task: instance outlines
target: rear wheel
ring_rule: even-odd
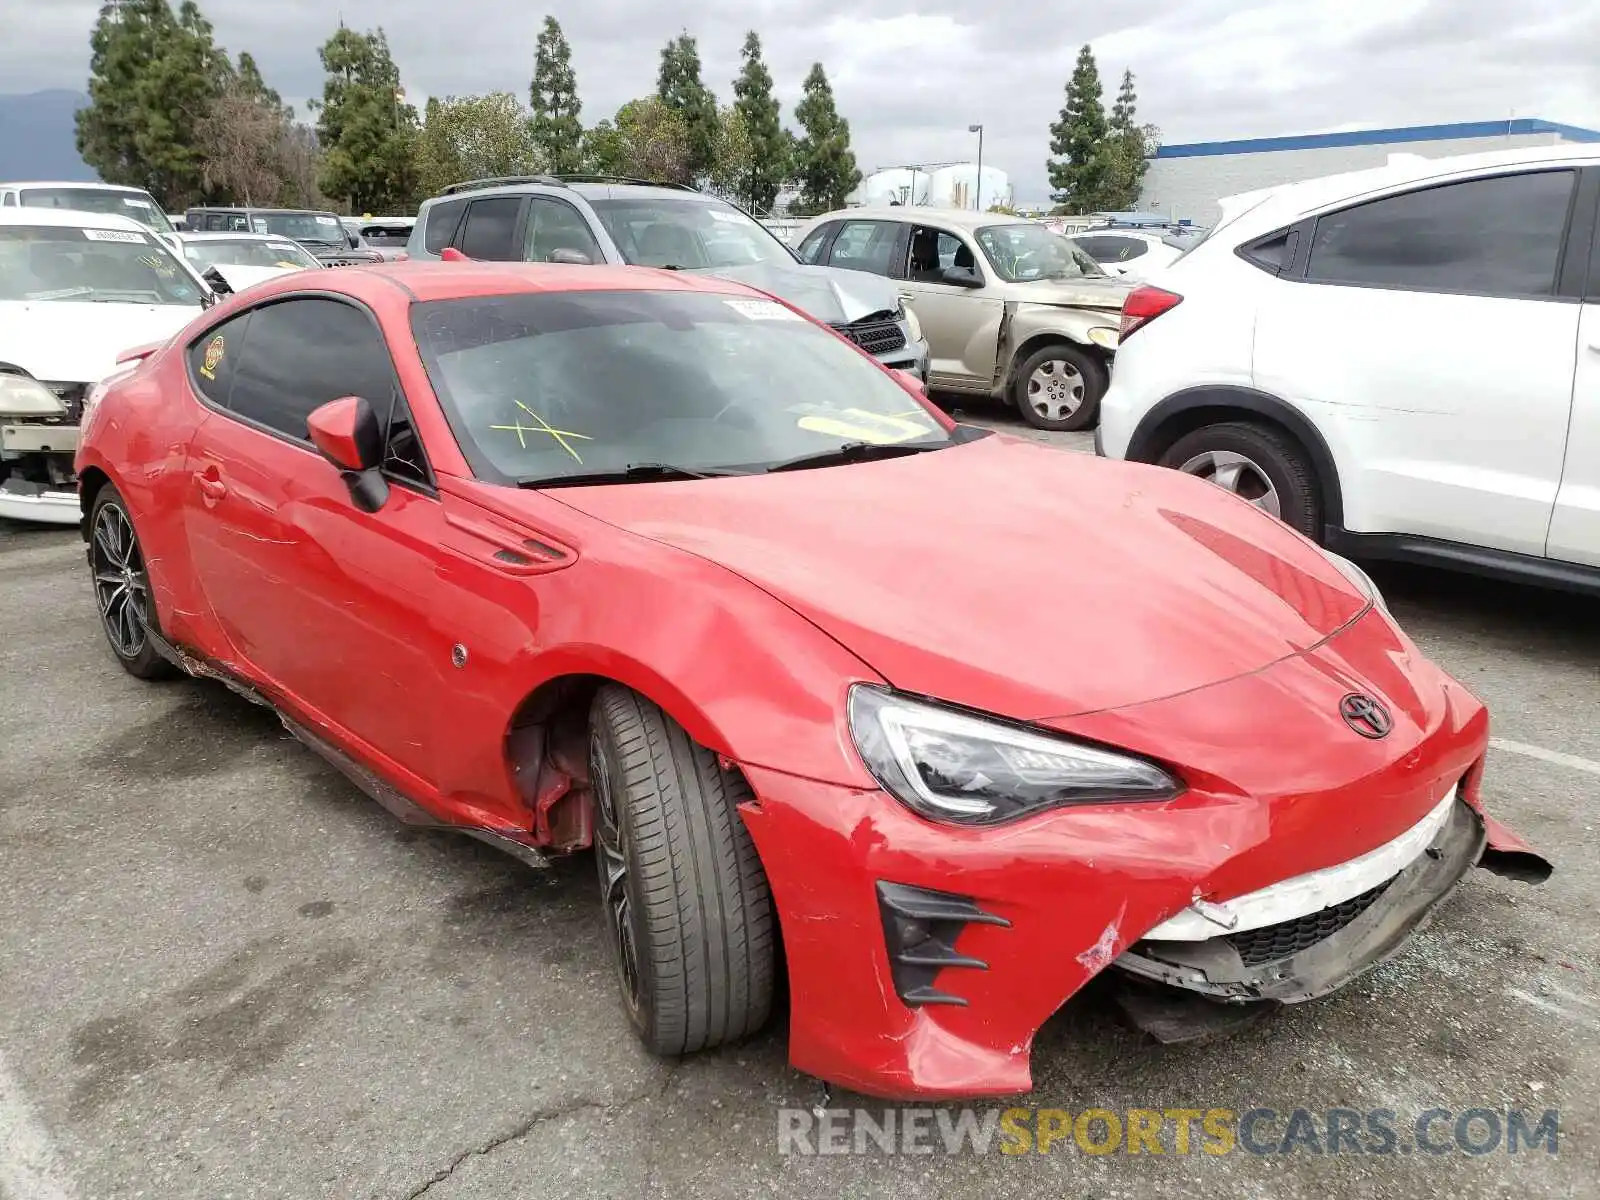
[[[629,1019],[645,1045],[655,1053],[675,1056],[734,1040],[760,1029],[770,1013],[775,976],[775,929],[770,892],[753,844],[736,807],[752,796],[742,776],[722,769],[715,754],[699,745],[657,706],[628,689],[612,685],[598,691],[591,710],[590,770],[595,804],[595,849],[606,924]]]
[[[1161,456],[1160,464],[1200,477],[1239,496],[1319,542],[1323,507],[1317,477],[1304,448],[1291,436],[1275,428],[1251,422],[1226,422],[1203,427],[1180,438]]]
[[[149,680],[171,676],[177,672],[155,649],[148,632],[157,626],[144,555],[125,502],[113,485],[106,483],[96,495],[90,515],[89,561],[102,627],[111,650],[124,669],[136,677]]]
[[[1036,428],[1057,431],[1073,431],[1091,428],[1097,423],[1101,398],[1108,386],[1108,375],[1101,361],[1087,350],[1065,343],[1041,347],[1024,361],[1014,377],[1012,400],[1027,422]]]

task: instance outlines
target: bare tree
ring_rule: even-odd
[[[273,105],[246,82],[234,76],[228,80],[206,116],[196,124],[196,142],[202,154],[202,179],[207,192],[222,192],[246,204],[275,204],[285,185],[284,145],[287,121],[282,107]]]

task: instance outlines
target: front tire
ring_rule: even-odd
[[[753,797],[742,776],[722,769],[716,755],[698,744],[656,705],[624,687],[609,684],[598,691],[591,708],[590,772],[595,804],[595,849],[606,922],[628,1016],[643,1043],[656,1054],[678,1056],[741,1038],[761,1028],[771,1011],[775,973],[775,927],[770,893],[757,853],[736,807]]]
[[[113,484],[106,483],[97,494],[91,509],[89,559],[95,595],[106,640],[121,667],[134,677],[149,681],[173,676],[177,671],[157,652],[148,633],[158,627],[144,555],[126,503]]]
[[[1295,438],[1275,428],[1251,422],[1225,422],[1200,428],[1178,439],[1161,457],[1159,464],[1204,478],[1242,497],[1316,541],[1321,541],[1322,501],[1317,475],[1305,450]]]
[[[1097,423],[1101,399],[1108,387],[1108,372],[1100,359],[1082,348],[1062,343],[1042,347],[1028,357],[1017,371],[1012,384],[1012,401],[1027,422],[1035,428],[1053,431],[1077,431],[1091,428]]]

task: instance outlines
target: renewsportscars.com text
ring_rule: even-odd
[[[777,1132],[779,1153],[793,1155],[942,1154],[1047,1154],[1278,1155],[1423,1155],[1558,1154],[1560,1111],[1474,1107],[1459,1110],[1432,1108],[1408,1115],[1385,1109],[1183,1108],[1106,1109],[1007,1108],[914,1108],[778,1109]]]

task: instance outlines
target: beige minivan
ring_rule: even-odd
[[[1052,430],[1080,430],[1094,427],[1116,345],[1122,302],[1134,285],[1107,275],[1090,257],[1041,223],[999,214],[936,208],[892,206],[840,210],[814,218],[799,233],[795,245],[806,263],[863,271],[891,278],[917,317],[930,349],[930,389],[985,396],[1014,405],[1032,426]]]

